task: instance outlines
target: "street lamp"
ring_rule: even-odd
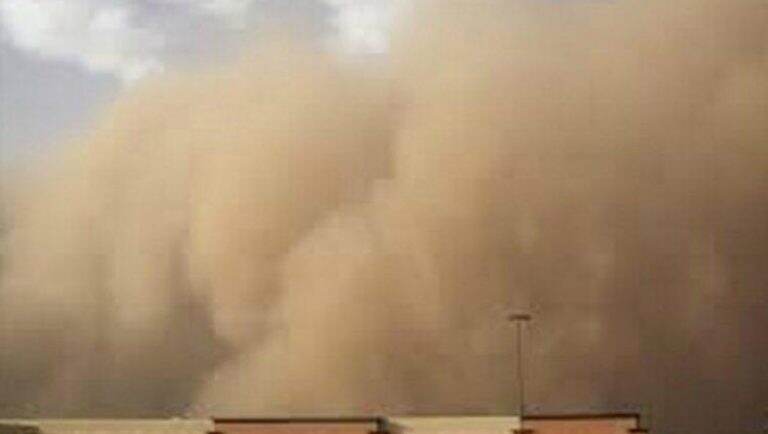
[[[521,430],[512,431],[517,434],[523,434],[530,433],[533,431],[524,429],[525,395],[525,389],[523,365],[523,339],[522,332],[523,324],[529,322],[532,318],[530,314],[524,313],[515,313],[508,316],[508,321],[515,323],[516,328],[517,360],[517,377],[519,388],[519,413]]]

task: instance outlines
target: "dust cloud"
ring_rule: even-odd
[[[765,263],[768,241],[768,4],[759,0],[563,2],[481,0],[417,2],[397,24],[389,57],[350,61],[285,40],[264,43],[239,64],[178,74],[142,86],[119,101],[96,129],[38,167],[15,176],[12,192],[6,195],[0,292],[0,406],[7,415],[154,415],[161,414],[246,415],[511,413],[515,407],[514,336],[504,316],[515,309],[532,312],[527,359],[532,412],[641,410],[654,430],[670,433],[757,431],[768,397],[768,327]]]

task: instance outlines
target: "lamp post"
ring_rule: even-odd
[[[517,348],[516,352],[517,364],[517,377],[519,389],[519,413],[521,429],[513,431],[514,433],[523,434],[530,433],[533,431],[524,429],[525,397],[525,387],[523,365],[523,336],[522,334],[523,324],[529,322],[532,318],[530,314],[524,313],[515,313],[508,316],[508,321],[513,322],[516,327],[516,344]]]

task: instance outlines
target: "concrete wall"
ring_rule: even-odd
[[[21,424],[6,423],[0,423],[0,434],[40,434],[38,427]]]
[[[215,430],[222,434],[368,434],[377,430],[378,426],[374,420],[366,421],[317,421],[296,419],[292,420],[276,420],[219,420],[215,421]]]
[[[288,419],[271,419],[163,420],[0,420],[0,434],[208,434],[214,431],[220,434],[370,434],[381,428],[375,419],[343,419],[316,420]],[[513,431],[521,428],[520,419],[516,417],[492,417],[478,416],[458,417],[388,417],[386,427],[393,434],[509,434]],[[535,434],[628,434],[638,427],[638,417],[633,415],[597,416],[559,416],[534,416],[525,420],[524,428]]]
[[[392,434],[510,434],[512,430],[520,428],[520,419],[516,417],[487,417],[483,416],[477,417],[472,416],[468,417],[389,417],[389,428]]]
[[[560,417],[549,419],[526,419],[524,422],[524,428],[533,430],[533,434],[628,434],[633,429],[637,428],[637,418],[628,417],[624,418],[603,418],[599,417],[593,418],[571,418]]]
[[[111,420],[99,419],[87,420],[65,419],[60,420],[54,419],[42,419],[38,420],[0,420],[0,425],[13,426],[23,426],[36,428],[42,434],[206,434],[214,429],[213,421],[207,419],[191,420],[183,419],[153,420]]]

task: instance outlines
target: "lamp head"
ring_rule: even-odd
[[[508,320],[512,322],[521,321],[530,321],[532,318],[530,314],[522,313],[517,313],[513,314],[510,314],[507,318]]]

